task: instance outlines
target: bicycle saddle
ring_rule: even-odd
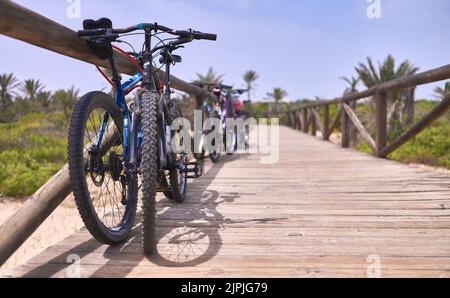
[[[83,26],[84,30],[101,29],[110,29],[114,26],[112,26],[112,22],[110,19],[106,18],[101,18],[97,20],[87,19],[83,21]]]
[[[113,57],[113,50],[111,45],[111,41],[104,37],[99,38],[97,37],[91,37],[87,38],[87,42],[92,52],[97,55],[101,59],[107,59]],[[107,18],[101,18],[97,20],[87,19],[83,21],[83,26],[84,30],[103,29],[112,29],[112,21]]]

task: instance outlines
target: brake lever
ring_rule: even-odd
[[[167,46],[170,52],[174,51],[181,48],[186,48],[182,45],[175,45],[177,46],[169,44]]]

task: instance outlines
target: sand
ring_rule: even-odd
[[[83,224],[73,200],[71,196],[64,201],[62,205],[55,210],[50,216],[33,234],[11,257],[0,269],[0,275],[11,269],[24,263],[31,258],[53,245],[66,238],[83,227]],[[9,217],[13,215],[24,203],[25,199],[16,199],[4,198],[0,200],[0,225],[7,221]]]

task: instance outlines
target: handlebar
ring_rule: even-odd
[[[116,35],[130,33],[134,31],[141,30],[152,31],[152,30],[165,32],[169,34],[174,35],[181,37],[193,39],[198,40],[206,40],[217,41],[217,34],[204,33],[199,31],[195,31],[191,29],[185,30],[176,30],[163,26],[159,25],[156,23],[152,24],[148,23],[142,23],[137,25],[121,29],[109,29],[103,28],[99,29],[79,30],[77,35],[80,37],[89,37],[100,36],[108,34]]]
[[[239,89],[235,90],[232,90],[233,93],[237,93],[240,94],[240,95],[249,91],[248,89]]]

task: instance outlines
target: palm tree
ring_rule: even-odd
[[[279,104],[283,98],[284,98],[288,95],[287,91],[286,91],[281,88],[274,88],[272,92],[267,93],[267,96],[274,100],[275,104],[275,113],[279,113],[280,112],[279,108]]]
[[[18,79],[14,77],[13,73],[8,74],[4,73],[0,75],[0,105],[3,107],[13,102],[13,97],[15,94],[14,89],[18,87],[19,83]]]
[[[207,75],[204,75],[197,73],[197,80],[195,81],[196,83],[205,84],[220,84],[224,81],[223,80],[224,75],[218,75],[211,66],[206,74]]]
[[[256,71],[248,70],[243,76],[243,78],[247,86],[248,92],[248,101],[251,102],[251,96],[253,91],[255,87],[254,83],[259,77],[259,76]]]
[[[24,93],[25,97],[32,101],[36,100],[36,95],[44,89],[46,87],[38,80],[30,79],[24,81],[21,87],[21,91]]]
[[[437,87],[433,90],[435,93],[435,97],[438,99],[442,100],[448,96],[450,95],[450,81],[448,81],[447,83],[446,81],[444,88],[438,87]]]
[[[40,91],[36,96],[36,100],[41,104],[44,109],[46,109],[50,106],[51,100],[51,92],[49,91]]]
[[[379,63],[378,69],[375,68],[371,58],[367,57],[367,65],[361,62],[355,69],[364,85],[368,88],[372,87],[377,84],[403,77],[415,74],[419,69],[411,64],[407,59],[396,68],[395,63],[395,58],[391,55],[389,55],[382,63]],[[395,135],[399,134],[404,129],[412,124],[414,119],[415,93],[415,87],[396,92],[388,92],[388,101],[389,107],[388,111],[389,123]]]
[[[66,90],[60,90],[56,91],[53,95],[53,99],[61,105],[63,109],[65,117],[69,117],[70,116],[70,112],[74,107],[78,99],[78,96],[79,90],[75,90],[74,86],[73,85],[70,89]]]
[[[356,92],[358,91],[357,88],[356,88],[360,81],[360,78],[358,77],[353,77],[353,76],[350,78],[344,76],[340,78],[340,79],[348,83],[349,87],[344,91],[344,95],[345,94]]]

